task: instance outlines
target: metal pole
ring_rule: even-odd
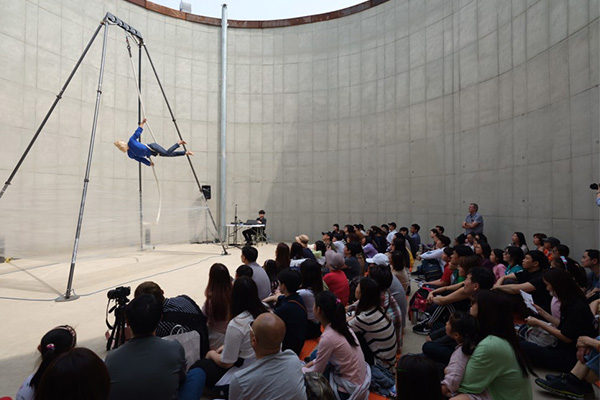
[[[80,57],[60,91],[57,95],[55,100],[43,120],[14,169],[0,192],[0,197],[1,199],[13,179],[38,137],[50,116],[58,103],[62,98],[62,96],[79,67],[100,30],[106,21],[103,20],[95,31]]]
[[[147,57],[151,67],[153,71],[162,94],[177,132],[179,139],[183,140],[180,130],[178,126],[173,112],[161,82],[158,74],[149,53],[145,43],[142,43]],[[207,205],[207,201],[198,178],[195,170],[192,163],[189,155],[186,155],[188,162],[197,185],[199,192]],[[218,234],[218,228],[209,207],[207,206],[207,210],[210,218],[215,229]],[[225,246],[224,241],[219,238],[219,241],[222,247],[223,251],[223,256],[228,254]],[[186,145],[184,143],[183,147],[186,152],[187,150]]]
[[[142,174],[142,170],[141,163],[138,163],[139,197],[139,204],[140,226],[140,251],[144,251],[144,243],[143,220],[143,191]],[[141,67],[142,53],[141,44],[138,48],[138,87],[141,94],[141,75],[142,71]],[[141,101],[138,96],[138,124],[140,124],[142,119],[141,105]],[[141,135],[138,139],[141,143]]]
[[[227,4],[222,4],[221,39],[221,98],[220,111],[221,115],[220,124],[220,146],[219,167],[220,171],[219,184],[220,203],[219,214],[220,218],[221,238],[226,233],[226,215],[227,175],[227,154],[226,150],[227,144]]]
[[[106,53],[107,36],[108,28],[105,24],[104,31],[102,54],[97,93],[95,108],[87,162],[82,195],[76,232],[69,275],[68,282],[65,294],[57,299],[57,301],[67,301],[77,299],[79,296],[72,294],[72,285],[81,229],[83,218],[86,198],[91,166],[99,109],[101,96]]]

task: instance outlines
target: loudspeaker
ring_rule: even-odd
[[[211,186],[209,185],[202,185],[202,191],[206,200],[210,200],[211,198]]]

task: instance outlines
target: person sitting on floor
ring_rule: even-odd
[[[296,354],[289,350],[280,350],[286,331],[286,325],[276,314],[264,313],[258,316],[250,328],[250,341],[256,356],[256,362],[249,367],[234,374],[230,384],[229,398],[239,400],[252,400],[256,399],[267,400],[287,399],[292,400],[306,400],[306,392],[302,370],[302,365]]]

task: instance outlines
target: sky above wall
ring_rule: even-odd
[[[222,4],[227,4],[228,15],[228,19],[245,20],[263,20],[284,19],[317,14],[333,11],[349,7],[363,2],[365,0],[231,0],[227,1],[221,0],[186,0],[186,2],[191,4],[193,14],[201,15],[210,17],[221,18]],[[155,3],[179,10],[180,0],[150,0]]]

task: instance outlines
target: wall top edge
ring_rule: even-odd
[[[346,8],[326,13],[319,14],[287,19],[258,21],[260,20],[245,21],[243,20],[228,20],[228,27],[233,28],[258,29],[276,28],[315,23],[341,18],[358,13],[387,2],[391,0],[369,0],[362,3]],[[221,26],[221,19],[192,14],[173,9],[145,0],[125,0],[148,10],[172,17],[196,23],[215,26]]]

